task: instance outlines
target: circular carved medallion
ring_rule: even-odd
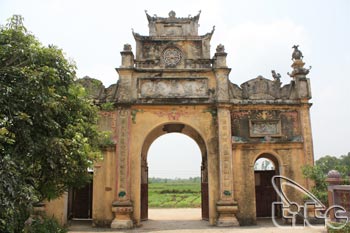
[[[175,66],[181,61],[182,55],[181,51],[178,49],[174,47],[172,47],[164,50],[163,55],[164,63],[168,66]]]

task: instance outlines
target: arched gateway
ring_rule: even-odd
[[[205,141],[202,137],[197,130],[190,126],[180,123],[171,123],[167,124],[162,124],[156,127],[149,133],[144,141],[141,152],[141,220],[148,220],[148,162],[147,164],[148,151],[152,143],[160,136],[169,133],[181,133],[186,135],[193,139],[197,144],[200,149],[201,153],[202,160],[201,167],[201,197],[202,219],[208,220],[209,216],[208,187],[208,170],[207,147]],[[183,161],[184,163],[187,161]]]
[[[196,141],[202,152],[202,190],[203,218],[208,219],[211,225],[226,226],[233,226],[254,224],[261,210],[264,216],[268,215],[257,202],[256,193],[259,189],[256,185],[258,172],[254,172],[254,165],[259,156],[271,155],[278,163],[275,168],[278,174],[289,177],[308,188],[308,182],[302,177],[301,166],[305,164],[313,164],[313,151],[309,112],[311,95],[309,81],[306,77],[309,70],[304,68],[302,57],[293,56],[291,83],[282,87],[279,74],[273,73],[273,81],[260,76],[239,86],[230,82],[229,77],[230,69],[226,64],[226,53],[223,45],[217,46],[214,56],[210,58],[210,41],[214,30],[202,36],[198,35],[198,26],[199,14],[193,17],[178,18],[172,10],[167,17],[163,18],[146,14],[149,25],[149,35],[145,37],[133,32],[136,43],[136,57],[127,43],[121,53],[122,63],[117,70],[119,79],[117,83],[107,88],[95,80],[87,78],[80,81],[89,91],[96,104],[107,110],[101,110],[99,125],[101,129],[110,131],[114,145],[105,150],[103,160],[94,165],[94,172],[91,215],[95,226],[108,225],[114,228],[128,228],[139,225],[142,219],[147,219],[147,207],[145,203],[147,187],[147,152],[150,145],[158,136],[171,132],[178,132],[188,135]],[[67,206],[75,206],[67,196],[47,204],[47,213],[56,215],[63,223],[67,218]],[[293,198],[303,200],[299,195]]]

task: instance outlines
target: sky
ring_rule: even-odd
[[[119,79],[115,69],[121,62],[120,51],[127,42],[135,48],[132,30],[143,35],[148,35],[148,25],[144,10],[165,18],[172,9],[178,17],[194,16],[201,10],[199,34],[203,35],[211,31],[214,24],[216,28],[211,41],[211,57],[218,44],[223,44],[228,54],[227,63],[231,69],[230,80],[239,85],[260,75],[272,79],[270,70],[275,70],[282,75],[281,81],[285,84],[290,83],[290,77],[285,73],[290,72],[292,45],[297,44],[303,53],[306,66],[313,66],[309,75],[313,96],[312,100],[311,117],[315,159],[328,155],[340,156],[350,152],[350,141],[349,137],[350,127],[350,77],[348,69],[350,65],[350,1],[300,0],[248,0],[244,1],[228,0],[203,0],[199,1],[187,0],[166,1],[162,0],[153,1],[61,0],[0,0],[0,24],[5,24],[7,19],[14,14],[20,14],[25,18],[25,26],[45,45],[53,44],[63,49],[67,57],[76,63],[78,77],[89,76],[101,80],[106,87],[114,83]],[[198,147],[193,140],[184,135],[168,134],[157,139],[150,148],[149,157],[150,176],[167,177],[178,177],[199,176],[201,157]]]

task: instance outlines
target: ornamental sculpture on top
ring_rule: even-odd
[[[310,69],[304,68],[305,63],[302,61],[303,57],[302,52],[298,49],[299,45],[295,45],[292,47],[294,50],[292,56],[293,63],[291,67],[293,68],[292,73],[288,73],[288,75],[294,79],[294,80],[298,78],[305,78],[311,69],[311,65],[309,68]]]

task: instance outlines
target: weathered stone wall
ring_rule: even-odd
[[[116,158],[115,147],[108,147],[103,152],[103,156],[102,160],[94,164],[93,185],[93,202],[92,211],[93,225],[96,226],[104,226],[102,227],[110,226],[114,216],[112,212],[111,203],[114,201],[116,188],[116,179],[115,175],[117,167]]]
[[[48,217],[55,217],[61,225],[66,225],[67,223],[67,215],[68,201],[68,197],[67,193],[64,193],[62,196],[56,199],[50,201],[46,201],[45,204],[45,211]]]
[[[234,187],[239,208],[237,216],[241,225],[248,225],[255,224],[256,220],[255,186],[254,171],[254,165],[257,159],[261,156],[268,155],[273,157],[277,162],[276,166],[277,174],[290,178],[309,190],[311,184],[302,176],[302,166],[308,164],[313,166],[313,160],[308,155],[306,148],[312,148],[312,139],[310,122],[305,118],[300,117],[301,114],[308,114],[308,108],[303,104],[285,105],[281,104],[269,105],[261,105],[255,103],[250,105],[237,105],[232,107],[231,112],[233,149],[233,169],[234,173],[233,177]],[[303,194],[292,189],[285,189],[286,193],[289,199],[301,204],[303,204]],[[252,131],[251,127],[254,127],[250,121],[256,121],[262,124],[268,124],[272,122],[277,129],[277,133],[268,127],[262,127],[257,131]]]
[[[297,182],[305,187],[308,187],[306,180],[302,175],[301,167],[304,160],[303,147],[302,143],[285,144],[277,143],[275,144],[268,143],[264,144],[233,144],[233,150],[234,192],[238,203],[239,209],[237,217],[241,225],[250,225],[256,223],[256,212],[255,191],[254,168],[254,164],[258,157],[265,154],[269,154],[276,158],[278,162],[277,169],[278,174],[285,176]],[[286,190],[286,194],[290,199],[299,203],[303,203],[303,194],[290,190]]]
[[[263,142],[267,141],[280,142],[302,142],[303,139],[301,134],[300,125],[300,120],[297,108],[290,106],[285,106],[284,109],[278,110],[274,109],[270,110],[235,110],[231,112],[232,128],[232,134],[234,142]]]

